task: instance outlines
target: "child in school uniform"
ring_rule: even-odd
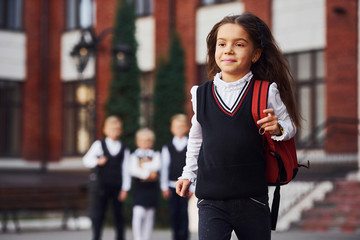
[[[286,60],[277,46],[269,28],[261,19],[250,13],[244,13],[240,15],[227,16],[214,26],[207,37],[208,59],[208,74],[210,81],[198,87],[194,86],[191,90],[194,114],[189,135],[186,164],[181,177],[176,184],[176,191],[181,196],[186,196],[190,185],[196,182],[195,194],[198,199],[199,228],[198,230],[199,240],[225,240],[231,238],[231,233],[233,229],[240,240],[271,240],[270,212],[268,204],[268,188],[265,174],[266,162],[262,137],[259,133],[257,125],[261,126],[261,130],[270,132],[274,141],[288,140],[295,135],[296,127],[300,127],[300,116],[295,103],[293,90],[291,86],[294,82],[288,68]],[[251,110],[254,80],[270,81],[267,107],[264,111],[268,116],[255,123],[252,116]]]
[[[161,188],[164,199],[168,199],[170,216],[173,238],[175,240],[185,240],[189,239],[188,200],[190,196],[183,198],[176,194],[175,183],[181,175],[185,162],[188,138],[187,135],[189,130],[187,118],[185,114],[176,114],[171,119],[171,123],[170,130],[174,137],[167,145],[163,146],[161,154],[162,163],[161,168]]]
[[[123,208],[122,202],[126,200],[131,184],[131,178],[129,173],[128,164],[130,153],[129,149],[119,140],[122,130],[122,121],[117,116],[110,116],[105,119],[103,131],[105,138],[104,140],[96,140],[90,148],[83,158],[83,163],[86,167],[91,168],[89,194],[90,192],[90,217],[92,222],[93,240],[100,240],[109,200],[113,207],[112,211],[114,215],[116,235],[116,240],[121,240],[125,239],[124,229]]]
[[[150,240],[153,228],[156,208],[158,203],[159,185],[158,177],[161,163],[160,157],[160,153],[152,149],[155,139],[153,131],[147,128],[144,128],[137,131],[136,136],[136,142],[137,148],[134,153],[131,154],[130,159],[130,171],[133,178],[133,212],[132,227],[134,240]]]

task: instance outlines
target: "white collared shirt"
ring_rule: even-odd
[[[189,179],[193,184],[196,180],[198,167],[197,165],[197,161],[202,141],[202,129],[200,124],[197,120],[196,112],[197,114],[197,91],[198,85],[191,88],[192,103],[194,114],[191,120],[192,125],[189,134],[188,146],[186,156],[186,165],[183,170],[183,175],[178,179]],[[272,139],[278,141],[287,140],[293,137],[296,132],[296,128],[288,113],[285,105],[282,101],[276,83],[271,83],[268,95],[268,108],[274,109],[274,113],[278,118],[278,123],[284,128],[284,133],[280,136],[272,136]],[[215,76],[213,81],[218,95],[226,106],[231,110],[231,106],[235,106],[241,92],[244,88],[251,80],[254,77],[251,71],[242,78],[234,82],[224,82],[221,78],[221,73],[219,73]]]

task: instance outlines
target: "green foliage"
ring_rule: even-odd
[[[155,149],[160,149],[165,144],[170,141],[172,137],[169,129],[170,127],[170,118],[175,114],[180,113],[184,113],[184,106],[186,98],[185,93],[185,83],[186,81],[184,72],[185,66],[184,53],[179,36],[173,31],[170,44],[170,53],[168,62],[162,58],[159,61],[155,79],[154,108],[154,128],[156,135],[156,140]]]
[[[131,53],[128,58],[128,62],[129,66],[127,70],[120,71],[116,69],[115,61],[113,59],[112,66],[113,76],[110,84],[109,95],[105,108],[107,115],[115,115],[120,117],[123,121],[123,132],[121,139],[129,146],[131,150],[135,150],[134,136],[139,127],[140,105],[139,107],[140,95],[140,71],[137,64],[136,51],[137,53],[137,44],[135,36],[135,14],[134,10],[127,0],[119,1],[116,15],[113,38],[112,41],[113,47],[120,43],[125,44],[130,47]]]

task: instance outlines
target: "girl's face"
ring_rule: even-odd
[[[177,137],[181,138],[185,136],[187,134],[188,130],[188,126],[186,122],[184,121],[175,119],[175,120],[172,121],[170,129],[172,134]]]
[[[223,81],[228,82],[232,82],[237,80],[241,78],[247,74],[250,70],[251,65],[258,60],[261,54],[261,49],[254,49],[254,45],[245,29],[240,25],[231,23],[227,23],[219,27],[217,35],[216,47],[215,54],[215,59],[216,63],[222,72],[222,77]]]
[[[151,149],[153,146],[154,140],[153,138],[146,135],[142,135],[144,136],[138,136],[136,140],[137,147],[140,149],[147,150],[147,149]]]
[[[122,127],[120,123],[106,123],[104,127],[103,131],[105,135],[105,136],[113,140],[118,140],[122,132]]]

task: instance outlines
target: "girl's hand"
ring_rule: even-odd
[[[267,114],[267,116],[257,121],[257,124],[261,126],[261,127],[264,131],[268,131],[271,135],[280,135],[281,133],[281,132],[278,125],[278,118],[275,114],[273,109],[266,109],[262,111]]]
[[[155,171],[151,171],[149,177],[144,181],[156,181],[158,178],[158,173]]]
[[[163,192],[162,190],[162,195],[165,200],[169,199],[170,195],[170,191],[168,190],[164,190]]]
[[[98,158],[98,163],[96,163],[100,166],[106,165],[104,164],[107,162],[107,158],[104,156],[102,156]]]
[[[120,202],[124,202],[126,200],[128,193],[127,195],[127,191],[121,190],[118,196],[118,199]]]
[[[177,194],[182,197],[187,197],[189,193],[189,191],[188,189],[191,184],[190,180],[186,179],[181,179],[179,180],[175,183],[176,191]]]

